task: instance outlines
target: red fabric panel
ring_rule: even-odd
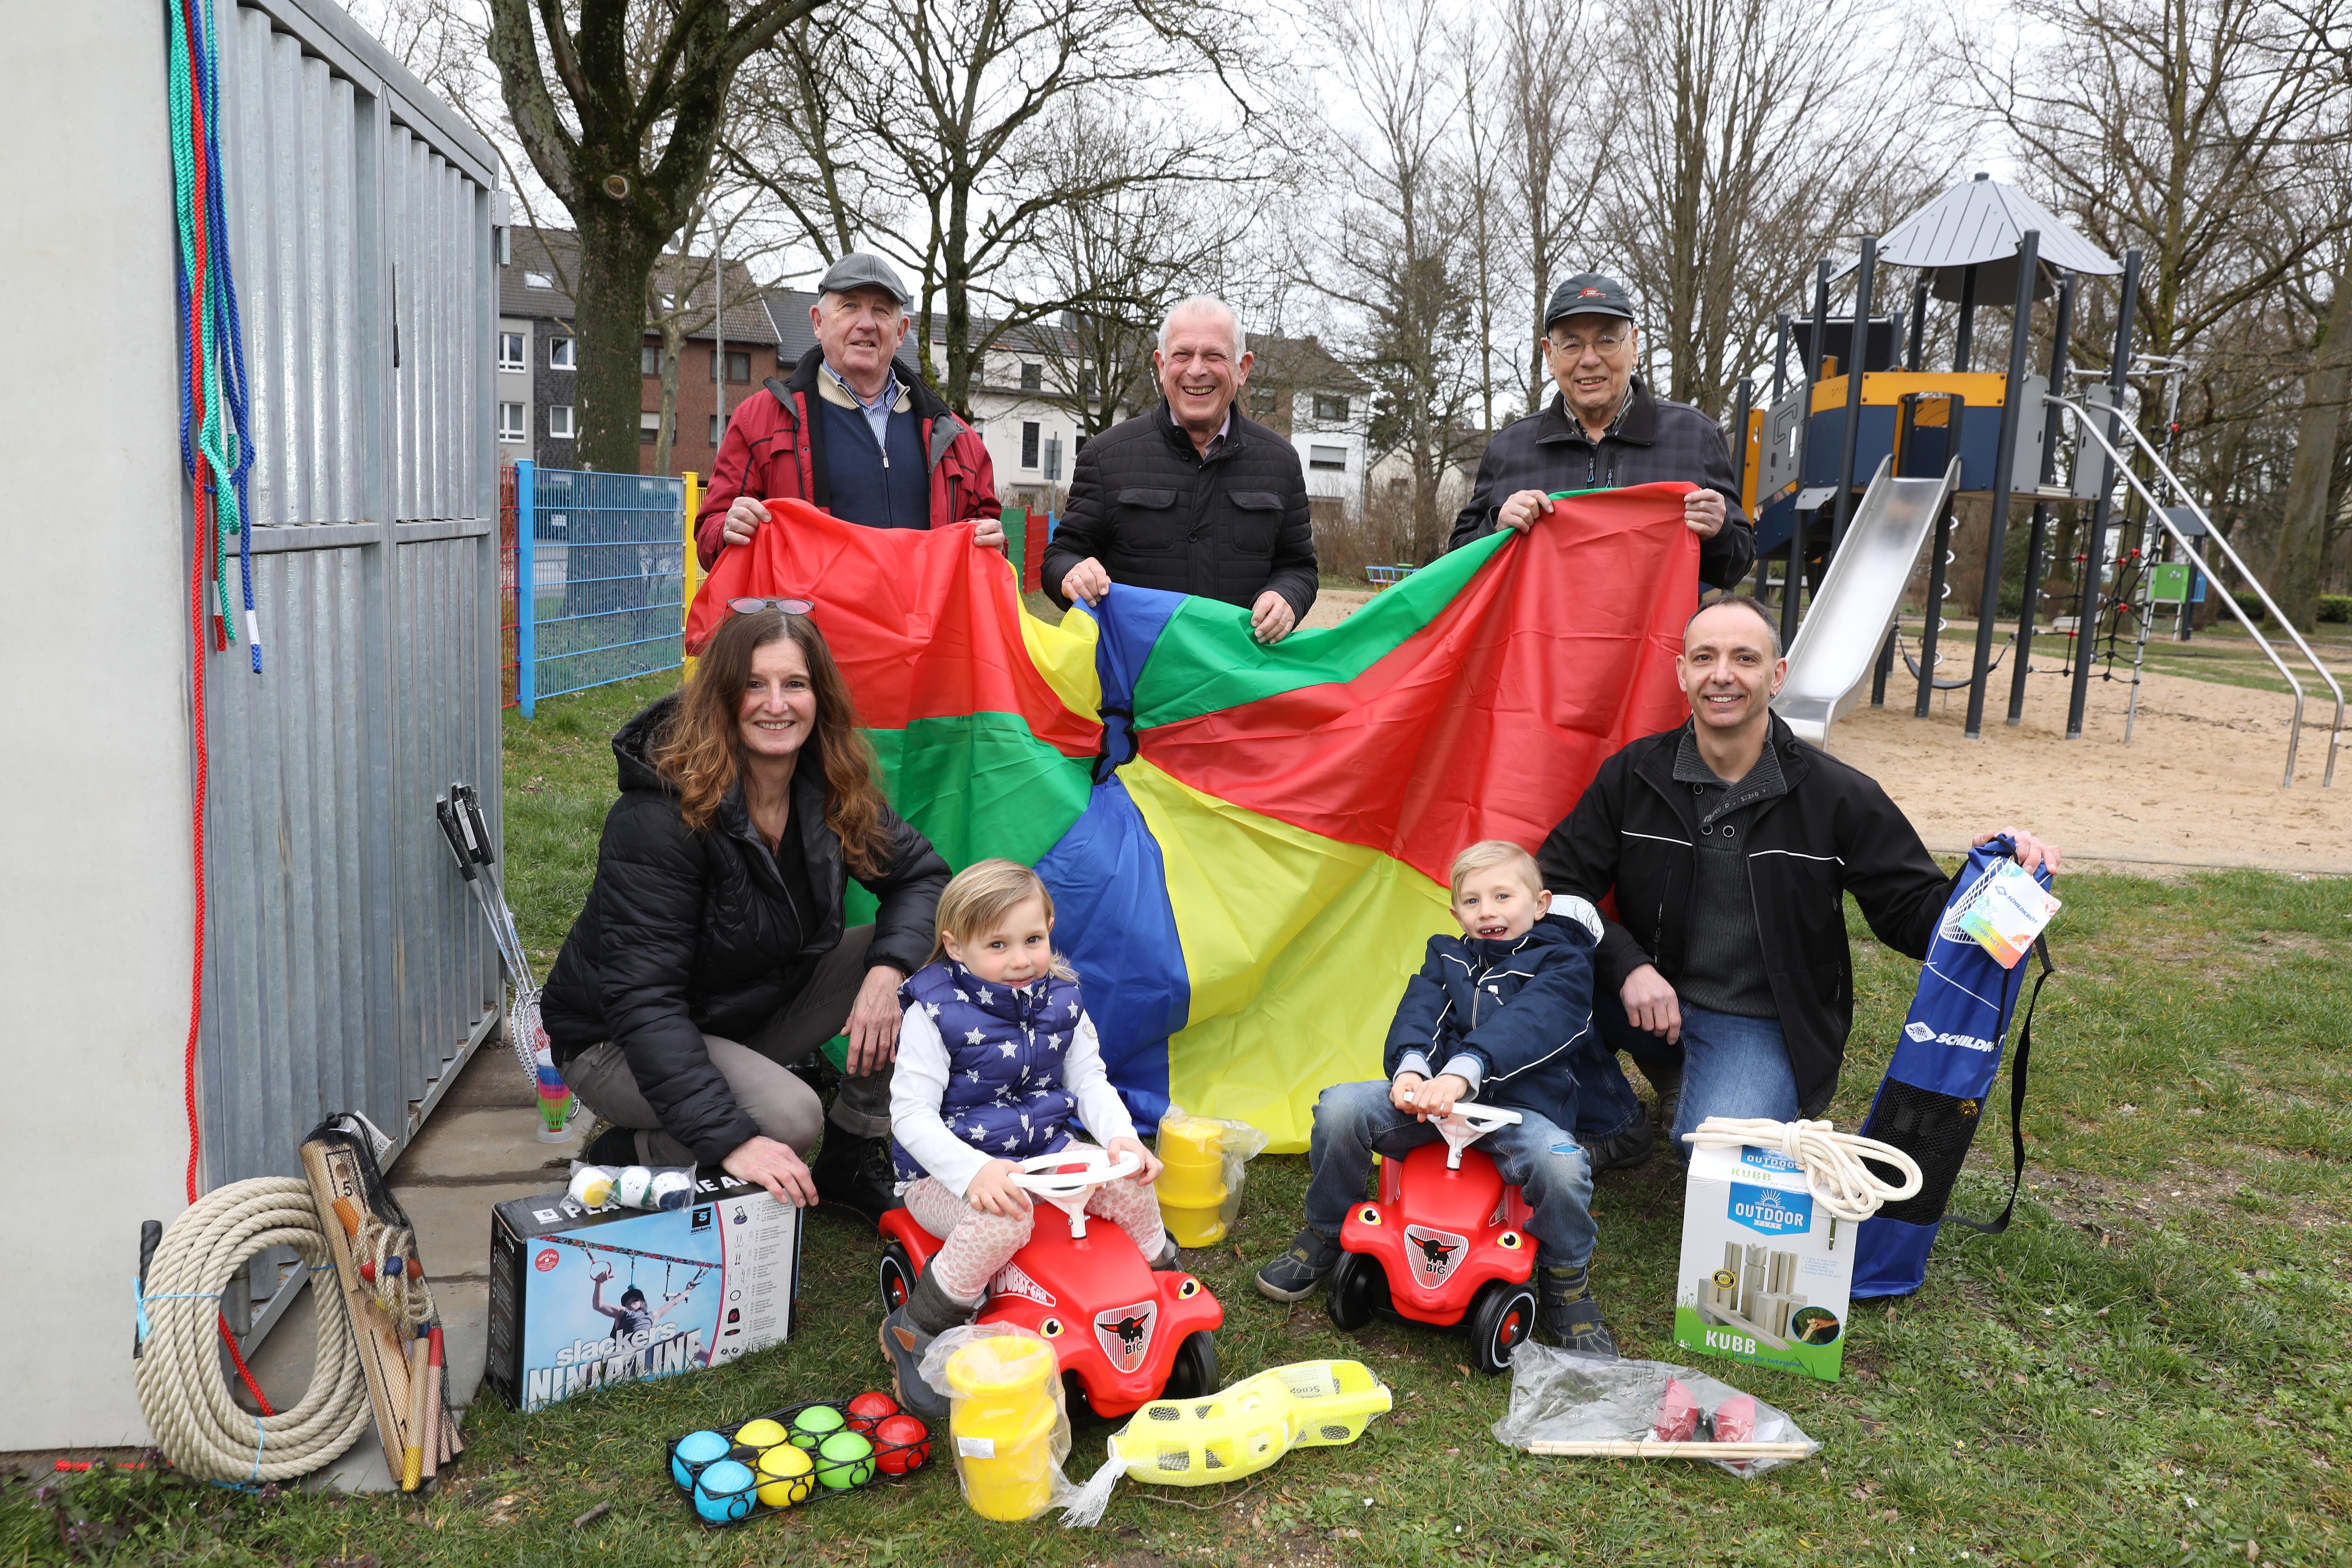
[[[1024,585],[1034,592],[1043,590],[1042,563],[1051,521],[1050,514],[1034,512],[1029,515],[1024,532],[1024,562],[1022,576]]]
[[[920,531],[876,529],[841,521],[801,500],[769,500],[770,521],[747,546],[727,549],[703,583],[688,618],[685,645],[698,654],[737,596],[805,597],[849,685],[865,728],[902,729],[918,719],[961,717],[982,712],[1019,714],[1040,739],[1070,757],[1092,757],[1100,749],[1100,725],[1067,709],[1036,668],[1024,640],[1015,586],[1001,553],[974,547],[971,523]]]
[[[1507,543],[1437,618],[1349,682],[1320,684],[1140,732],[1141,754],[1195,790],[1315,833],[1385,851],[1442,882],[1459,850],[1483,838],[1509,838],[1533,850],[1575,804],[1603,760],[1632,740],[1678,725],[1688,714],[1674,669],[1684,624],[1696,603],[1699,541],[1682,521],[1682,499],[1694,486],[1659,483],[1566,499],[1530,534]]]

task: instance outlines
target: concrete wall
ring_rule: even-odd
[[[77,0],[77,4],[10,6],[11,43],[0,58],[0,297],[13,301],[6,358],[16,373],[0,377],[0,473],[10,567],[0,580],[0,727],[9,739],[0,795],[0,1144],[21,1180],[0,1211],[0,1250],[41,1305],[23,1325],[0,1406],[0,1449],[147,1440],[132,1392],[131,1282],[141,1219],[171,1219],[183,1206],[182,1051],[188,1026],[191,922],[186,503],[176,438],[173,220],[161,12],[152,0]]]

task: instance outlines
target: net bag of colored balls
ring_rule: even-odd
[[[695,1190],[695,1167],[604,1166],[573,1162],[566,1194],[588,1211],[600,1211],[614,1205],[648,1211],[673,1211],[687,1206]]]
[[[870,1390],[845,1401],[799,1404],[730,1428],[710,1428],[688,1434],[670,1445],[670,1474],[705,1524],[719,1527],[861,1487],[880,1476],[901,1476],[923,1465],[929,1457],[929,1430],[922,1421],[902,1412],[888,1394]]]
[[[940,1335],[925,1354],[922,1376],[950,1403],[949,1439],[963,1496],[975,1513],[992,1521],[1014,1521],[1033,1519],[1073,1495],[1060,1468],[1070,1448],[1070,1433],[1056,1357],[1049,1342],[1031,1331],[1004,1322],[959,1327]]]
[[[1159,1123],[1156,1149],[1165,1169],[1154,1185],[1164,1225],[1181,1247],[1209,1247],[1223,1239],[1239,1215],[1245,1163],[1266,1148],[1267,1135],[1246,1123],[1193,1115],[1172,1104]]]

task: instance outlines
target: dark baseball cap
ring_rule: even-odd
[[[818,283],[818,293],[844,293],[862,288],[880,288],[897,300],[902,310],[911,306],[911,296],[890,264],[879,255],[859,252],[845,256],[826,271]]]
[[[1551,296],[1543,321],[1547,331],[1556,321],[1580,314],[1593,314],[1618,317],[1633,322],[1637,319],[1625,290],[1617,281],[1601,274],[1589,272],[1574,275],[1559,284]]]

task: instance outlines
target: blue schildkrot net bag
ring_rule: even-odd
[[[1921,1288],[1927,1261],[2000,1067],[2007,1030],[2030,961],[2006,970],[1957,924],[1958,917],[2015,848],[2004,836],[1972,851],[1930,947],[1895,1055],[1861,1132],[1911,1153],[1925,1178],[1918,1194],[1884,1207],[1858,1228],[1852,1294],[1854,1299],[1910,1294]],[[2040,967],[2019,1034],[2011,1076],[2011,1124],[2013,1150],[2012,1185],[2006,1208],[1990,1223],[1948,1216],[1986,1235],[2003,1232],[2013,1215],[2025,1155],[2020,1118],[2026,1089],[2033,1007],[2051,970],[2046,945],[2037,937],[2032,961]],[[2047,868],[2035,871],[2037,881],[2049,885]]]

